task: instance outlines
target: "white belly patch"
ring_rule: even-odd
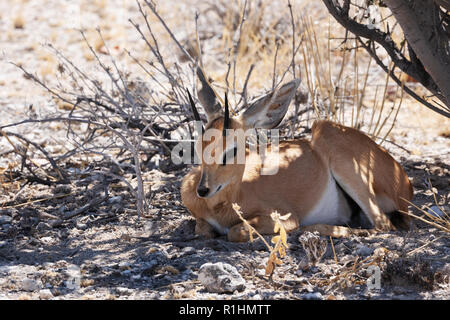
[[[346,224],[351,220],[351,209],[345,198],[344,194],[339,188],[334,178],[329,173],[329,180],[326,189],[317,205],[314,207],[300,223],[303,226],[317,224],[339,225]]]
[[[224,227],[217,222],[214,218],[209,217],[205,219],[207,220],[206,221],[213,227],[215,231],[222,235],[227,235],[229,229],[225,227]]]

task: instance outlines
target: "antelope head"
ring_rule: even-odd
[[[223,107],[200,67],[197,67],[197,75],[200,81],[198,97],[207,116],[207,123],[195,145],[197,155],[201,161],[201,177],[197,187],[197,195],[202,198],[211,198],[229,185],[239,183],[244,172],[246,152],[245,141],[235,139],[238,131],[244,132],[249,129],[258,128],[272,129],[279,125],[287,112],[290,102],[301,80],[296,79],[284,85],[277,90],[272,91],[253,102],[242,114],[232,117],[230,111],[227,95],[225,97]],[[196,121],[201,121],[193,99],[188,91],[191,105]]]

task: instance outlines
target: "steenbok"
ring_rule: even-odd
[[[239,144],[229,138],[233,131],[259,128],[271,129],[280,124],[296,91],[300,81],[294,80],[269,93],[250,105],[243,113],[235,117],[230,117],[227,98],[223,108],[200,68],[196,70],[200,81],[198,97],[206,113],[208,122],[194,145],[202,164],[192,169],[183,179],[181,189],[182,201],[196,219],[195,233],[208,237],[226,234],[229,241],[247,241],[249,237],[248,230],[233,209],[231,204],[236,203],[241,207],[245,219],[261,234],[274,234],[274,222],[270,216],[273,211],[283,214],[292,213],[284,223],[285,230],[291,231],[299,227],[335,237],[344,237],[352,234],[363,235],[381,231],[409,228],[409,217],[398,212],[408,210],[408,201],[412,199],[413,191],[411,184],[403,168],[382,148],[360,131],[328,121],[317,121],[312,125],[312,141],[299,139],[279,142],[276,148],[268,147],[263,157],[244,143]],[[263,167],[269,167],[276,163],[276,174],[262,174]],[[193,101],[190,97],[196,120],[200,120]],[[223,133],[219,135],[207,135],[211,129]],[[245,155],[243,162],[238,160],[238,154]]]

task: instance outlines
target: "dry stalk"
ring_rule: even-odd
[[[336,254],[334,245],[332,237],[330,235],[329,239],[330,237],[330,242],[332,249],[334,259],[336,264],[338,263],[337,255]]]
[[[341,288],[348,287],[352,285],[360,285],[364,283],[364,281],[360,280],[361,276],[357,274],[362,271],[367,269],[370,265],[378,265],[382,262],[388,251],[385,247],[379,254],[375,254],[366,258],[360,261],[358,256],[352,264],[348,264],[338,269],[333,276],[325,278],[327,279],[314,277],[308,281],[313,284],[321,287],[328,286],[337,286]]]
[[[2,209],[6,209],[15,208],[26,206],[35,203],[46,201],[50,200],[63,198],[72,195],[72,193],[68,193],[70,194],[63,194],[41,199],[32,200],[22,203],[14,205],[6,206],[4,206],[4,203],[0,205],[1,210]]]
[[[269,251],[270,252],[268,261],[266,267],[265,272],[266,276],[272,277],[272,276],[277,265],[281,265],[282,263],[281,259],[286,255],[286,249],[288,248],[287,237],[287,233],[283,225],[283,221],[285,221],[289,218],[291,214],[289,213],[283,216],[282,216],[276,211],[271,214],[271,218],[275,223],[274,228],[274,232],[279,234],[272,237],[271,242],[275,244],[273,248],[264,238],[243,216],[243,214],[239,205],[233,202],[232,208],[246,227],[250,237],[250,241],[253,242],[253,233],[257,235],[263,242]]]
[[[450,213],[446,212],[441,208],[440,209],[443,214],[439,215],[426,205],[425,208],[435,213],[434,215],[423,209],[408,201],[409,204],[411,205],[425,215],[422,217],[417,215],[409,212],[401,211],[402,213],[412,217],[434,227],[435,227],[447,233],[450,233]],[[407,201],[405,198],[404,201]]]
[[[246,227],[248,232],[249,232],[250,241],[253,242],[253,233],[257,235],[263,242],[265,244],[269,251],[272,251],[273,249],[260,233],[252,226],[249,223],[243,216],[243,214],[240,207],[237,203],[232,203],[232,207],[234,211],[235,212]]]
[[[283,221],[285,221],[292,215],[289,213],[283,216],[282,216],[277,212],[275,211],[271,213],[271,217],[275,224],[274,229],[274,233],[279,233],[279,235],[272,237],[271,242],[275,244],[274,248],[270,253],[265,272],[265,273],[271,277],[277,265],[281,265],[282,263],[281,259],[286,256],[286,249],[289,247],[287,243],[287,233],[283,225]]]

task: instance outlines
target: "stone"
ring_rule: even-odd
[[[88,226],[87,224],[82,222],[79,220],[78,219],[75,223],[76,228],[80,230],[85,230],[89,227]]]
[[[124,287],[116,287],[115,290],[118,295],[128,295],[132,294],[133,291],[131,289]]]
[[[39,223],[36,227],[37,230],[42,232],[43,231],[49,230],[53,228],[47,223],[43,222],[39,222]]]
[[[54,297],[52,293],[49,289],[43,289],[39,291],[39,296],[41,300],[48,300],[53,298]]]
[[[303,271],[307,271],[311,267],[307,257],[303,257],[300,261],[298,265],[298,270]]]
[[[12,222],[12,217],[5,215],[0,215],[0,225],[4,224],[8,224]]]
[[[439,206],[441,207],[436,206],[432,206],[428,211],[429,214],[437,218],[443,218],[449,214],[450,212],[449,208],[446,206]]]
[[[107,200],[108,204],[113,204],[122,202],[123,198],[122,200],[122,196],[115,196],[113,197],[112,197]]]
[[[367,256],[371,255],[374,251],[374,250],[364,245],[360,245],[358,246],[357,247],[356,254],[360,256]]]
[[[186,255],[196,254],[194,253],[196,253],[196,249],[192,247],[188,246],[188,247],[183,248],[182,253]]]
[[[40,283],[36,280],[28,278],[27,278],[22,281],[22,290],[30,292],[37,291],[39,288],[40,290]]]
[[[319,292],[312,292],[303,295],[302,298],[306,300],[323,300],[323,297],[321,293]]]
[[[219,293],[232,293],[237,290],[238,291],[243,291],[245,288],[245,281],[234,266],[221,262],[216,263],[207,263],[203,264],[200,268],[198,277],[199,281],[203,284],[208,292]]]
[[[40,241],[44,243],[45,244],[51,244],[53,242],[53,238],[49,236],[44,237],[40,238]]]
[[[131,266],[130,262],[126,261],[121,261],[118,265],[119,270],[123,271],[128,270],[129,270]]]

